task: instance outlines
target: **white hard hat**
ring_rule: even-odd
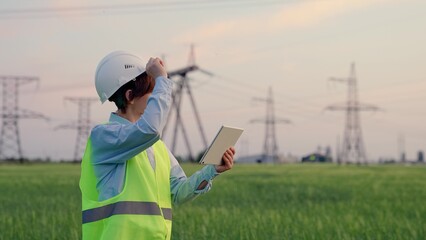
[[[103,103],[108,99],[122,86],[130,81],[134,79],[145,71],[145,66],[140,58],[132,54],[122,51],[114,51],[103,58],[98,65],[96,70],[95,81],[95,86],[98,94],[102,103]]]

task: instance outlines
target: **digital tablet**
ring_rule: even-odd
[[[242,133],[243,133],[244,129],[227,126],[222,126],[218,132],[214,139],[204,154],[200,161],[201,164],[205,164],[222,165],[222,157],[226,150],[230,147],[235,145]]]

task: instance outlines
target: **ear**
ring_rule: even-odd
[[[130,89],[126,91],[125,94],[126,99],[129,104],[133,104],[134,103],[134,99],[132,89],[131,91]]]

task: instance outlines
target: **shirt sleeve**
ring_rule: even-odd
[[[212,180],[220,173],[217,173],[215,167],[212,165],[208,165],[204,167],[198,171],[188,178],[179,164],[175,157],[174,157],[169,150],[169,153],[171,164],[170,182],[172,199],[173,204],[178,205],[193,199],[202,194],[207,192],[211,189],[212,185]],[[208,184],[201,190],[197,190],[198,186],[204,181],[207,181]]]
[[[148,100],[146,109],[141,117],[136,123],[126,124],[113,123],[98,125],[91,131],[91,135],[93,159],[94,164],[123,163],[151,146],[160,138],[160,134],[164,126],[172,101],[171,96],[173,85],[173,81],[164,77],[158,77],[152,93]]]

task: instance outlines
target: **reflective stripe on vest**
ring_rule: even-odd
[[[164,218],[168,220],[172,220],[172,212],[170,208],[160,208],[157,203],[153,202],[145,202],[125,201],[121,201],[123,202],[118,202],[104,206],[92,209],[85,210],[82,214],[82,222],[83,224],[100,220],[110,217],[113,215],[122,214],[150,215],[163,215]]]
[[[155,171],[152,167],[148,158],[146,151],[142,152],[130,159],[126,161],[126,171],[124,185],[122,191],[117,195],[106,200],[98,201],[98,193],[96,189],[97,180],[95,174],[93,165],[91,161],[92,157],[91,140],[89,136],[89,138],[81,167],[80,187],[82,194],[82,230],[83,240],[104,240],[163,239],[171,239],[172,217],[172,211],[170,187],[170,159],[167,149],[161,139],[152,146],[154,159],[156,164]]]

